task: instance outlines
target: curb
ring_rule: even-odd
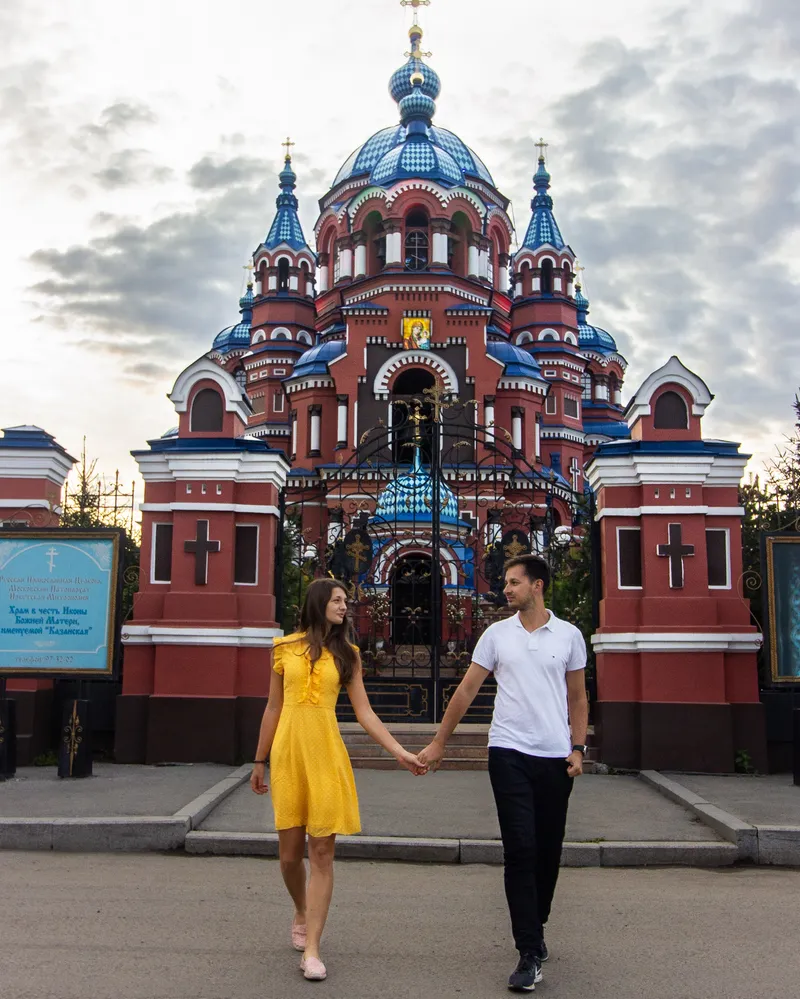
[[[245,764],[230,775],[219,782],[174,813],[173,818],[189,819],[189,829],[195,830],[216,807],[235,790],[249,779],[252,768],[252,764]]]
[[[727,812],[675,781],[652,770],[640,771],[639,777],[666,797],[690,810],[703,822],[736,847],[739,859],[754,862],[760,865],[800,866],[800,826],[752,825]]]
[[[132,817],[69,818],[9,818],[0,820],[0,849],[21,850],[49,850],[81,852],[133,852],[175,850],[183,847],[189,828],[189,820],[185,818],[167,817],[136,816]]]
[[[733,865],[739,856],[736,847],[728,843],[681,842],[638,842],[621,841],[596,843],[564,843],[560,865],[567,867],[684,866],[715,867]],[[498,840],[454,839],[414,839],[395,837],[351,836],[337,841],[337,858],[346,859],[404,861],[418,863],[444,863],[501,865],[503,860],[502,843]],[[278,833],[203,832],[191,831],[186,836],[185,849],[188,854],[200,855],[276,857],[278,853]]]

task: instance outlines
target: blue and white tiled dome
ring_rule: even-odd
[[[247,290],[239,302],[242,319],[235,325],[224,329],[213,339],[212,350],[223,355],[236,350],[249,350],[251,340],[252,308],[254,297],[252,284],[248,284]]]
[[[412,76],[422,74],[424,78],[422,85],[422,90],[425,95],[434,100],[438,97],[441,91],[441,82],[437,73],[420,59],[412,55],[406,63],[392,74],[389,84],[389,91],[393,99],[399,103],[405,97],[411,94],[413,90],[413,86],[410,81]]]
[[[593,349],[603,353],[617,352],[617,346],[615,340],[607,331],[588,323],[589,302],[582,293],[579,284],[576,288],[575,300],[578,314],[579,347],[587,349]]]
[[[410,178],[425,178],[437,180],[448,185],[461,185],[464,181],[463,173],[450,154],[425,139],[408,141],[385,154],[372,171],[371,182],[379,186],[387,186],[394,181]]]
[[[292,371],[290,378],[319,374],[327,374],[329,371],[328,364],[346,352],[346,343],[341,340],[329,340],[315,346],[304,352],[297,361]]]
[[[545,382],[538,362],[535,357],[522,348],[504,341],[489,341],[486,346],[486,354],[505,364],[503,376],[514,377],[523,377]]]
[[[433,484],[429,471],[422,467],[419,448],[415,448],[414,458],[411,471],[389,483],[381,492],[372,524],[404,522],[431,522],[431,510],[433,495]],[[439,500],[442,523],[455,525],[459,523],[457,501],[453,491],[443,482],[439,483]]]

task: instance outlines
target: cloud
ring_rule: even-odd
[[[270,169],[266,161],[240,156],[225,160],[206,155],[191,167],[187,176],[191,186],[200,190],[224,189],[244,184],[252,183],[253,179],[267,174]]]
[[[170,168],[152,164],[148,151],[139,149],[124,149],[111,155],[105,167],[93,174],[104,190],[114,190],[125,187],[149,185],[154,186],[171,179],[174,174]]]

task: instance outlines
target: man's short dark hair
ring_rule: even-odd
[[[519,566],[523,568],[526,575],[531,581],[542,580],[543,584],[543,591],[548,589],[551,574],[549,564],[541,557],[534,554],[528,554],[509,559],[504,563],[503,570],[504,574],[510,569]]]

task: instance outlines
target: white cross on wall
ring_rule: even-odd
[[[574,492],[579,492],[579,480],[581,473],[581,469],[577,458],[573,456],[571,460],[570,471],[572,482],[572,488]]]

